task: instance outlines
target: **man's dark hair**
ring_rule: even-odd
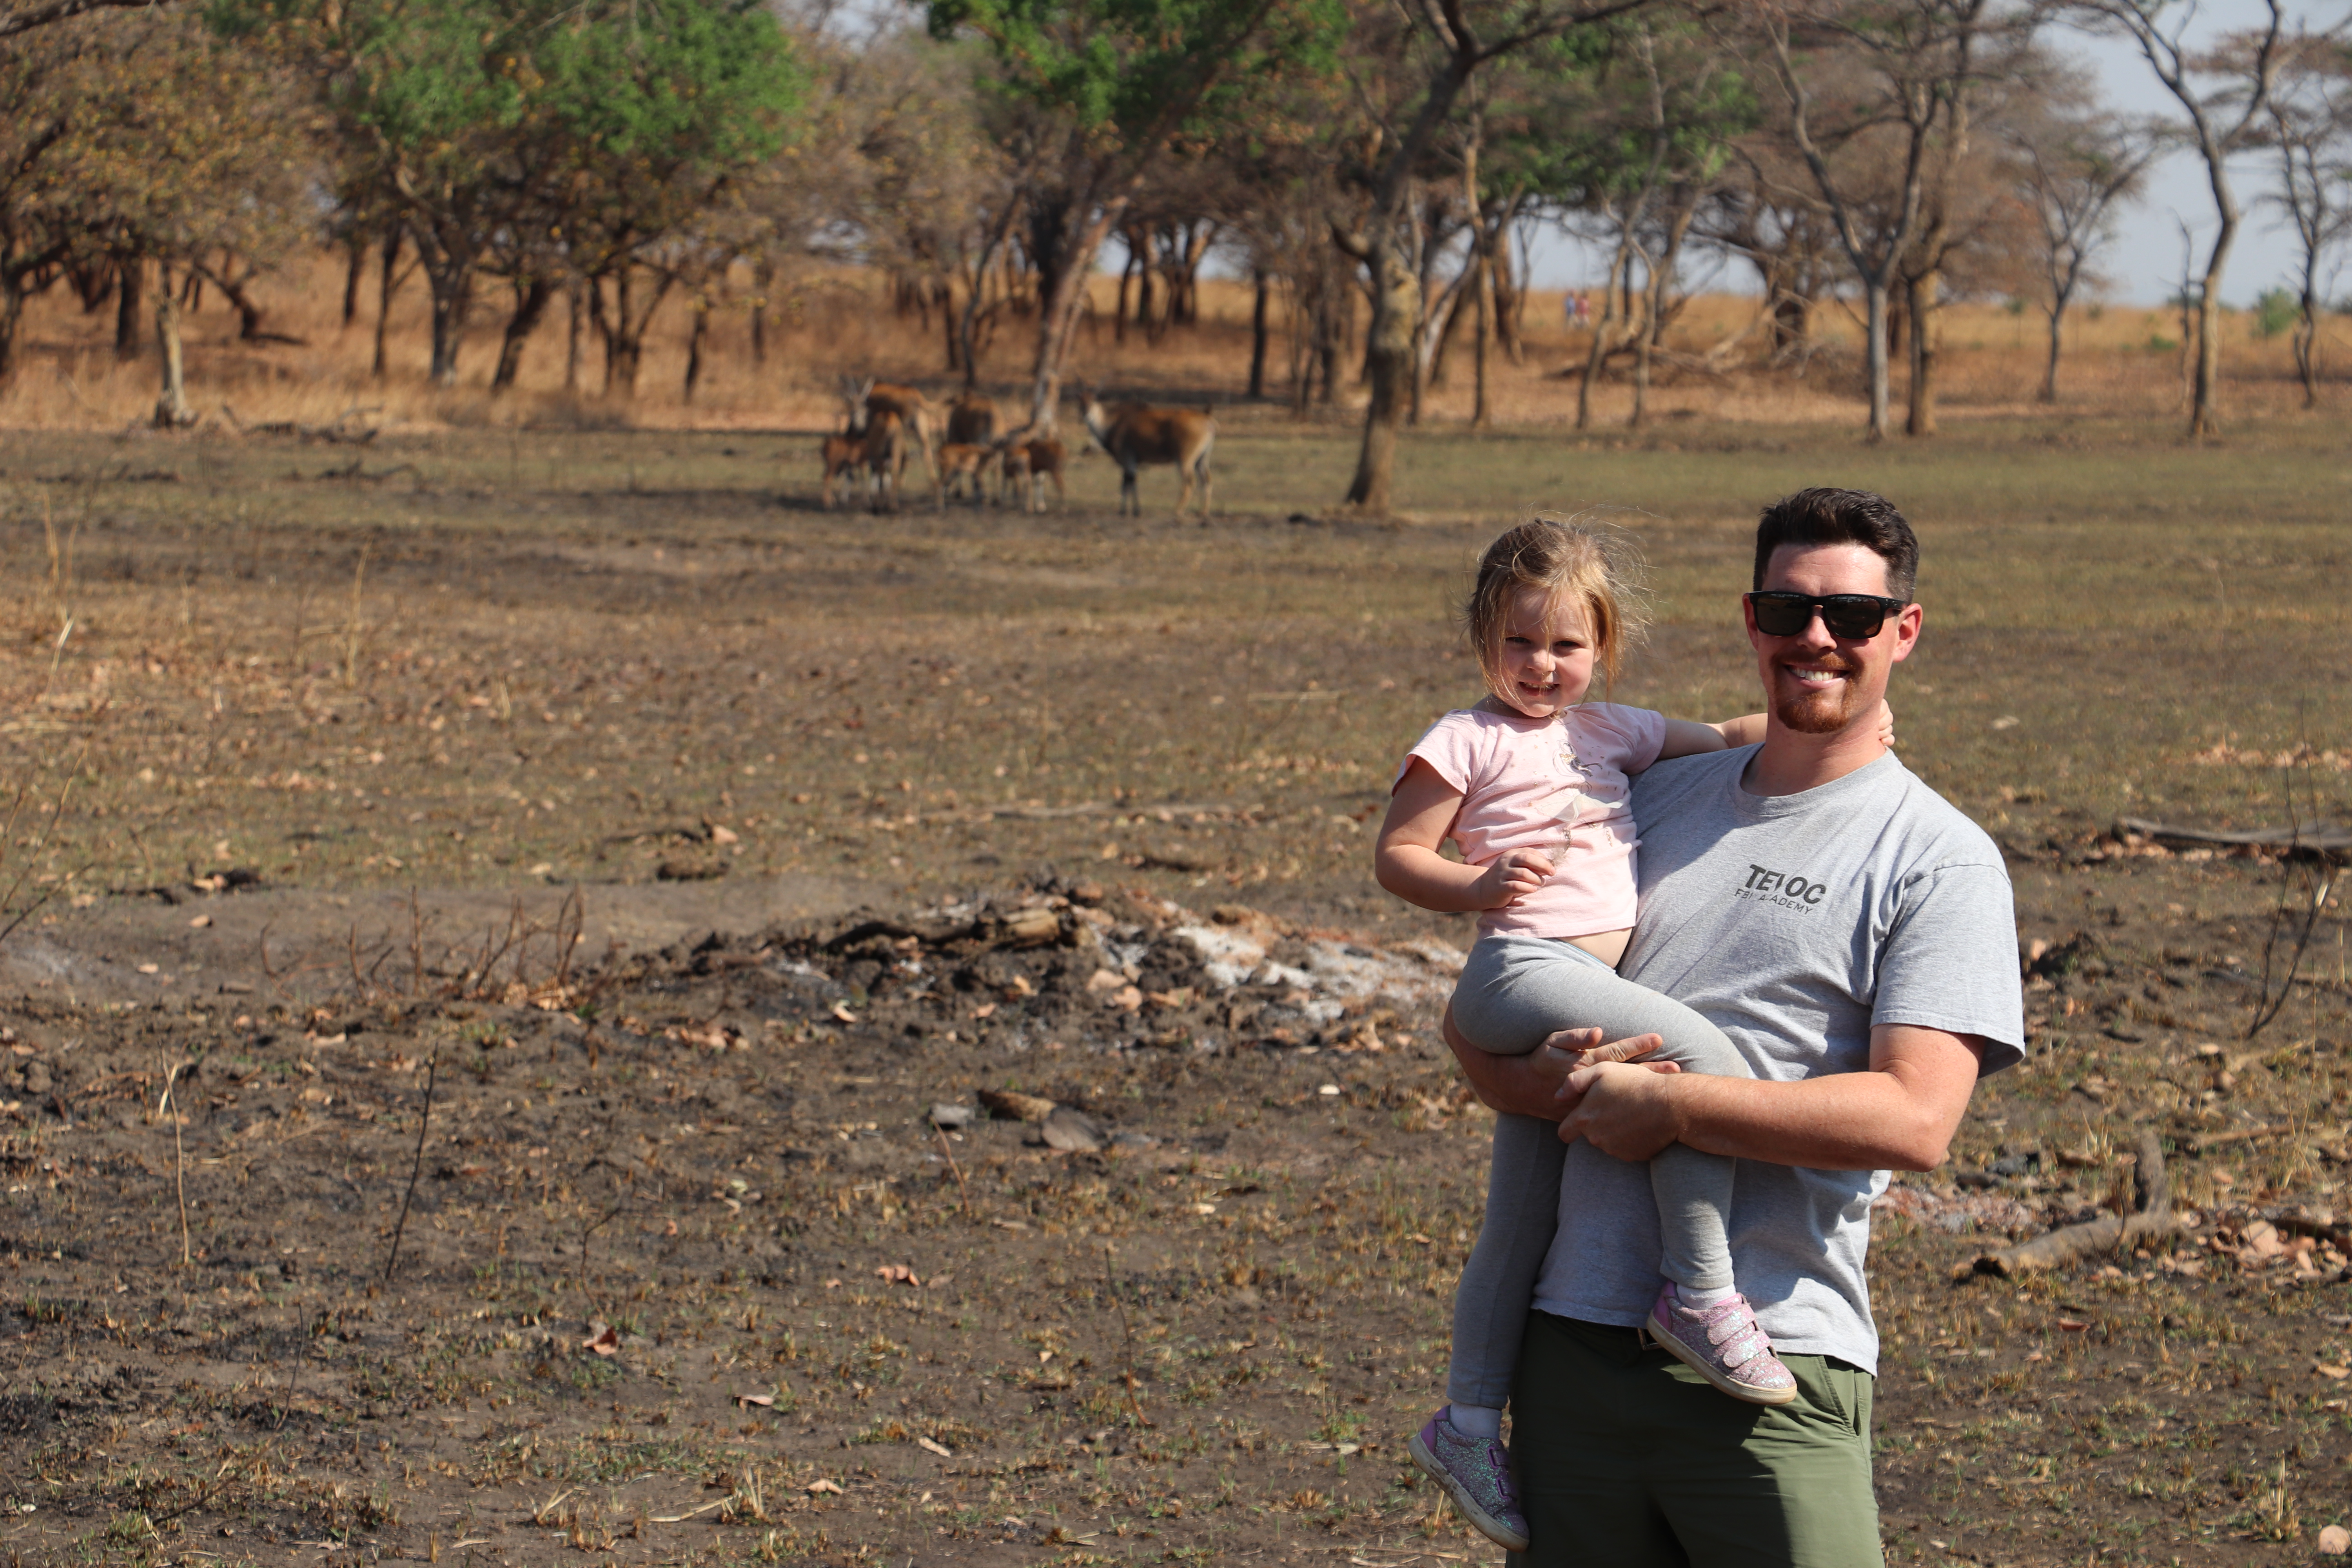
[[[1910,601],[1916,585],[1918,545],[1910,525],[1891,502],[1871,492],[1829,488],[1811,488],[1772,502],[1760,516],[1757,535],[1753,587],[1761,590],[1773,552],[1784,546],[1808,547],[1848,543],[1864,545],[1885,560],[1888,595]]]

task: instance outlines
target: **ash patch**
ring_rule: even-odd
[[[663,950],[632,978],[656,993],[721,980],[728,996],[718,1016],[667,1031],[687,1043],[746,1049],[763,1032],[846,1031],[910,1047],[930,1041],[1020,1052],[1034,1049],[1224,1051],[1286,1047],[1381,1054],[1433,1021],[1464,956],[1438,942],[1374,945],[1351,933],[1295,924],[1243,904],[1222,904],[1204,913],[1148,893],[1047,878],[1023,892],[976,894],[905,915],[860,910],[836,919],[777,927],[750,937],[711,936]]]

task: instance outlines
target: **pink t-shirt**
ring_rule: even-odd
[[[1633,927],[1636,913],[1636,828],[1631,810],[1629,773],[1643,772],[1659,758],[1666,721],[1657,712],[1612,703],[1590,702],[1572,707],[1553,720],[1537,721],[1487,705],[1444,714],[1411,751],[1396,780],[1417,756],[1464,795],[1449,835],[1469,865],[1484,866],[1511,849],[1538,847],[1549,851],[1557,869],[1545,885],[1511,904],[1483,912],[1479,931],[1564,939]]]

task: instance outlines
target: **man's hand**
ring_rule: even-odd
[[[1570,1073],[1560,1092],[1562,1139],[1583,1138],[1605,1153],[1628,1161],[1646,1161],[1673,1142],[1723,1155],[1825,1170],[1931,1170],[1944,1160],[1979,1074],[1985,1041],[1911,1025],[1879,1025],[1873,1028],[1869,1068],[1793,1081],[1756,1080],[1706,1075],[1662,1076],[1647,1064],[1597,1063]]]
[[[1674,1062],[1633,1064],[1617,1058],[1592,1060],[1570,1074],[1559,1091],[1559,1100],[1567,1112],[1559,1123],[1559,1137],[1564,1143],[1584,1139],[1602,1152],[1629,1163],[1645,1163],[1674,1143],[1687,1141],[1673,1091],[1659,1091],[1666,1078],[1680,1072]]]
[[[1473,1045],[1457,1028],[1449,1004],[1441,1019],[1440,1032],[1482,1102],[1497,1111],[1557,1121],[1563,1113],[1558,1097],[1578,1070],[1598,1061],[1619,1062],[1652,1052],[1663,1042],[1655,1034],[1603,1045],[1600,1029],[1568,1030],[1554,1034],[1527,1056],[1512,1057],[1487,1052]],[[1671,1063],[1654,1065],[1652,1070],[1678,1071]]]

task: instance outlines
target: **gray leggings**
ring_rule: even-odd
[[[1665,1044],[1648,1059],[1675,1061],[1684,1070],[1741,1079],[1754,1076],[1727,1037],[1687,1006],[1622,978],[1600,959],[1567,942],[1513,934],[1480,938],[1468,957],[1451,1003],[1455,1026],[1475,1046],[1498,1055],[1526,1055],[1561,1028],[1599,1026],[1607,1041],[1655,1032]],[[1496,1118],[1486,1218],[1456,1292],[1448,1395],[1456,1404],[1499,1409],[1507,1402],[1532,1291],[1555,1231],[1565,1150],[1555,1121],[1504,1113]],[[1734,1161],[1675,1144],[1662,1152],[1649,1163],[1654,1196],[1660,1217],[1664,1275],[1684,1288],[1720,1290],[1734,1284],[1725,1221],[1733,1192]]]

